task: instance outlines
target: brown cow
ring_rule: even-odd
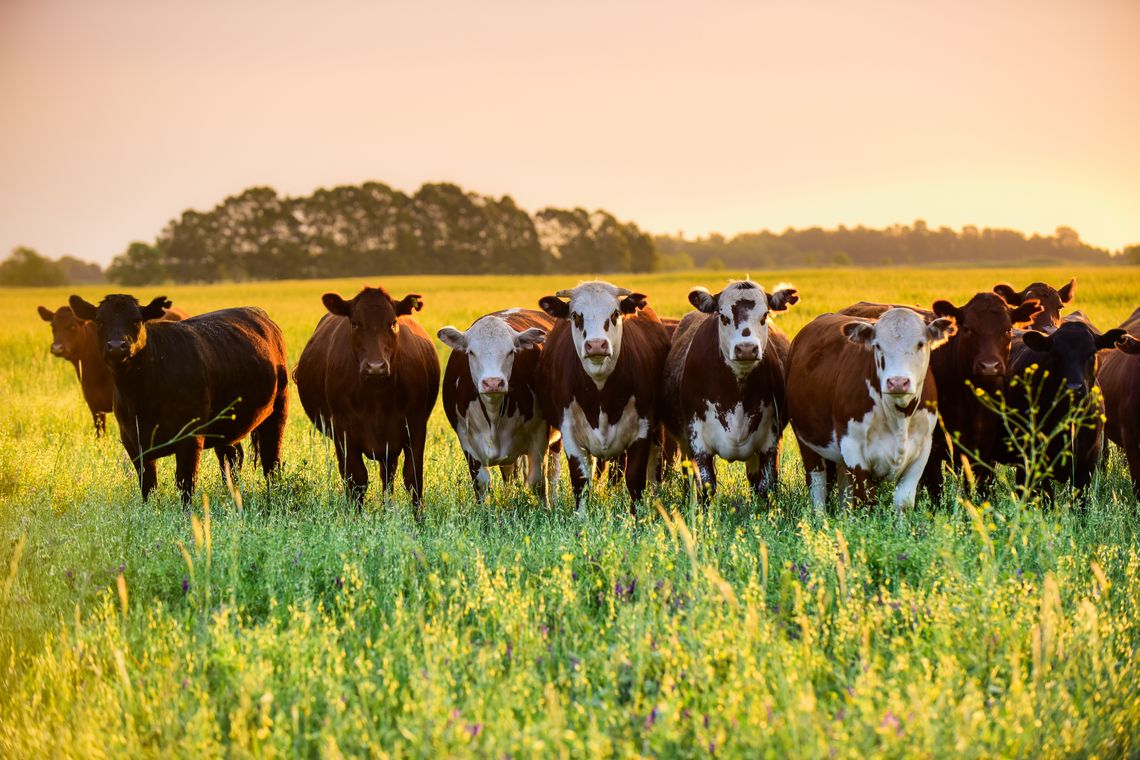
[[[186,504],[194,491],[202,448],[214,448],[224,471],[238,462],[240,440],[250,434],[267,479],[279,465],[281,440],[287,416],[288,378],[284,340],[279,328],[262,310],[252,307],[225,309],[177,321],[156,321],[171,304],[162,296],[142,307],[132,295],[107,295],[97,307],[74,295],[70,299],[71,310],[82,319],[95,320],[102,357],[114,380],[113,405],[121,440],[140,477],[140,487],[144,501],[157,483],[156,459],[173,454],[176,458],[176,483]]]
[[[1110,350],[1100,352],[1100,368],[1096,379],[1103,393],[1106,419],[1105,430],[1108,439],[1123,449],[1129,468],[1135,496],[1140,500],[1140,356],[1127,348],[1118,351]],[[1140,307],[1119,327],[1135,338],[1140,338]]]
[[[800,446],[814,504],[820,510],[826,502],[828,469],[837,468],[842,490],[846,493],[849,477],[853,479],[855,500],[865,500],[872,480],[897,480],[893,500],[897,510],[914,505],[916,489],[929,455],[936,416],[930,407],[938,398],[929,365],[931,352],[953,332],[953,320],[939,317],[928,324],[915,311],[905,308],[890,308],[877,319],[856,318],[842,314],[823,314],[804,327],[792,342],[787,365],[786,392],[790,420]]]
[[[112,411],[113,379],[102,359],[94,322],[76,317],[70,306],[64,305],[53,311],[39,305],[38,312],[43,321],[51,323],[53,338],[51,355],[71,361],[81,385],[82,392],[93,418],[96,435],[101,436],[106,431],[106,414]],[[165,310],[160,320],[179,321],[188,315],[176,306]]]
[[[559,434],[546,422],[537,400],[536,373],[547,331],[553,327],[554,319],[540,311],[514,308],[489,314],[478,319],[464,333],[448,325],[436,333],[441,341],[452,349],[444,374],[443,403],[447,418],[457,435],[466,460],[477,498],[482,499],[490,483],[490,467],[499,466],[506,481],[513,477],[518,459],[527,456],[527,483],[542,500],[547,499],[544,477],[548,450]],[[551,488],[555,487],[558,478],[557,455],[550,472]]]
[[[636,504],[644,491],[652,449],[662,441],[657,394],[669,345],[668,331],[650,310],[634,315],[646,306],[646,297],[603,281],[591,281],[540,299],[540,307],[558,320],[548,336],[539,367],[539,399],[548,422],[560,430],[570,470],[570,477],[579,514],[584,514],[587,488],[593,477],[595,457],[614,459],[625,453],[625,483],[631,497],[631,513],[636,514]]]
[[[1015,291],[1011,285],[1004,283],[996,284],[992,290],[1001,296],[1010,306],[1019,306],[1033,300],[1041,304],[1042,310],[1035,315],[1030,325],[1031,329],[1048,332],[1060,326],[1062,321],[1060,314],[1062,309],[1073,302],[1075,294],[1075,277],[1058,290],[1043,282],[1034,282],[1021,291]]]
[[[396,302],[383,288],[366,287],[348,302],[336,293],[326,293],[321,298],[329,313],[322,317],[300,357],[294,375],[302,405],[312,422],[332,439],[348,496],[361,508],[369,477],[363,458],[379,461],[382,487],[389,491],[392,486],[399,457],[403,453],[403,482],[412,499],[416,519],[421,517],[424,475],[423,464],[427,422],[439,392],[440,368],[435,348],[427,333],[410,315],[424,306],[419,295],[411,294]]]
[[[953,442],[953,450],[949,449],[946,435],[936,431],[923,481],[934,503],[940,502],[942,487],[942,466],[948,462],[955,466],[965,457],[971,464],[992,463],[996,448],[1001,440],[1001,421],[980,403],[974,389],[979,388],[992,395],[1005,388],[1005,375],[1014,327],[1024,327],[1041,308],[1035,300],[1026,300],[1014,308],[993,292],[979,292],[960,308],[947,300],[937,300],[932,311],[914,308],[928,323],[937,317],[949,317],[955,321],[958,330],[931,356],[930,365],[937,386],[938,410],[944,427]],[[883,313],[890,306],[863,302],[840,312],[856,316],[873,317]],[[982,468],[977,471],[978,480],[984,488],[991,476]]]
[[[713,296],[705,288],[693,289],[688,298],[697,310],[686,315],[675,332],[666,364],[663,404],[665,426],[697,468],[703,498],[711,497],[716,491],[715,457],[745,462],[750,486],[759,495],[775,485],[780,438],[787,421],[784,387],[784,371],[789,345],[788,337],[768,320],[774,312],[783,311],[799,300],[794,288],[779,286],[770,296],[753,280],[735,281]]]

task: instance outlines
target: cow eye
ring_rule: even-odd
[[[727,326],[728,325],[730,320],[729,319],[726,315],[721,314],[720,316],[720,320],[722,324]]]
[[[759,321],[761,325],[765,325],[768,318],[769,314],[767,311],[760,319]]]
[[[620,314],[618,310],[615,310],[611,316],[611,322],[616,325],[620,318]]]
[[[390,329],[392,333],[394,333],[398,332],[399,328],[399,326],[398,322],[393,322]]]
[[[920,341],[917,345],[917,350],[921,350],[925,347],[926,343],[922,341]]]

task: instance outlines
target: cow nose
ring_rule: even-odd
[[[910,392],[911,386],[910,378],[904,377],[890,377],[886,379],[886,385],[887,393],[892,394],[900,394]]]
[[[484,378],[481,382],[482,393],[503,393],[506,389],[506,381],[502,378],[493,377],[491,378]]]
[[[51,346],[51,353],[56,356],[62,356],[64,352],[62,344],[54,343]]]
[[[734,359],[739,360],[755,360],[759,358],[759,345],[754,342],[742,342],[736,344],[734,348]]]
[[[607,339],[590,339],[586,340],[584,345],[585,355],[588,357],[604,357],[610,355],[610,347]]]
[[[121,358],[127,354],[128,346],[126,340],[108,340],[105,345],[104,353],[108,356],[114,358]]]
[[[1083,382],[1066,381],[1066,389],[1071,392],[1077,395],[1083,395],[1085,389]]]
[[[390,373],[390,369],[389,362],[381,360],[369,360],[362,363],[362,374],[369,377],[378,378],[387,377]]]
[[[979,376],[990,377],[1000,375],[1002,370],[1000,361],[980,361],[977,365],[976,372]]]

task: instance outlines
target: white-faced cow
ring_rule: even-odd
[[[490,481],[490,468],[499,465],[505,480],[512,480],[519,458],[527,457],[527,483],[541,499],[547,498],[544,477],[549,446],[559,435],[544,418],[537,399],[536,374],[543,343],[555,320],[540,310],[511,309],[492,313],[477,319],[464,333],[449,325],[436,333],[441,341],[452,349],[444,374],[443,403],[447,419],[456,433],[468,465],[476,497],[483,499]],[[559,460],[555,456],[550,474],[551,484],[557,484]]]
[[[542,309],[558,320],[549,333],[539,366],[539,395],[546,421],[560,430],[579,514],[584,513],[587,487],[593,478],[594,458],[615,459],[626,453],[624,473],[634,515],[645,486],[652,451],[663,439],[657,396],[669,344],[668,331],[646,306],[646,296],[600,281],[591,281],[540,299]]]
[[[775,484],[780,437],[788,419],[784,387],[784,372],[789,346],[788,338],[770,320],[774,312],[784,311],[799,299],[792,287],[780,286],[770,295],[752,280],[733,281],[715,296],[703,288],[693,289],[688,298],[697,310],[685,316],[675,332],[666,364],[663,406],[665,426],[697,468],[703,498],[713,495],[716,489],[715,458],[745,462],[750,485],[758,495]]]
[[[74,294],[68,301],[76,317],[94,321],[103,360],[114,379],[113,406],[122,442],[139,475],[142,498],[146,499],[157,483],[156,459],[173,454],[176,460],[175,480],[184,502],[188,502],[195,488],[202,448],[214,448],[223,469],[240,464],[239,442],[249,434],[267,479],[278,466],[288,404],[286,353],[282,331],[260,308],[246,307],[219,310],[174,322],[158,321],[172,304],[162,296],[143,306],[131,295],[108,294],[97,307]]]
[[[929,455],[937,416],[931,408],[937,397],[929,365],[932,350],[943,343],[954,330],[952,319],[938,318],[927,324],[919,314],[908,308],[890,308],[877,319],[862,319],[840,314],[823,314],[804,327],[791,343],[787,375],[787,401],[792,427],[797,436],[815,506],[822,509],[826,501],[828,469],[836,469],[844,492],[852,484],[856,501],[866,500],[872,481],[897,481],[893,501],[897,510],[913,506],[917,487]]]
[[[379,461],[383,489],[390,490],[401,454],[403,482],[412,499],[416,519],[422,517],[423,462],[427,422],[438,395],[440,375],[439,360],[430,337],[410,315],[423,307],[420,295],[411,294],[395,301],[383,288],[366,287],[349,301],[334,293],[323,294],[322,301],[328,312],[322,317],[293,371],[303,409],[316,426],[332,439],[347,494],[360,508],[369,480],[364,458]]]

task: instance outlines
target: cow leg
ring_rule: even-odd
[[[534,435],[531,440],[526,453],[527,462],[526,485],[543,504],[547,501],[545,477],[547,444],[547,432],[543,430],[538,434]]]
[[[546,479],[548,503],[552,503],[557,499],[560,481],[562,460],[561,455],[562,449],[562,441],[560,436],[548,444],[546,461],[547,465]]]
[[[829,464],[816,452],[800,440],[799,447],[807,478],[807,483],[814,508],[817,514],[821,514],[826,506]]]
[[[414,516],[417,522],[422,522],[422,502],[424,479],[423,467],[424,453],[426,441],[426,418],[422,425],[411,431],[411,436],[408,444],[404,449],[403,474],[403,482],[412,499]]]
[[[705,452],[694,452],[692,458],[696,469],[698,480],[698,499],[702,505],[706,505],[711,498],[715,496],[717,487],[715,459],[712,454]]]
[[[137,476],[139,477],[140,489],[143,502],[147,501],[149,495],[157,485],[157,468],[155,459],[148,459],[142,462],[141,468],[136,457],[131,459],[134,462]]]
[[[465,451],[464,455],[476,500],[478,502],[482,502],[486,497],[490,483],[490,474],[489,469],[483,466],[482,463],[475,459]]]
[[[96,436],[97,438],[103,436],[106,432],[106,412],[93,412],[93,419]]]
[[[336,451],[340,473],[345,487],[346,497],[355,504],[358,510],[362,509],[364,497],[368,484],[368,473],[362,452],[342,439],[333,447]]]
[[[875,495],[871,473],[861,468],[847,468],[846,475],[850,482],[850,504],[860,506],[869,506],[872,502]],[[917,485],[917,474],[914,481],[915,486]],[[917,473],[921,475],[921,468]]]
[[[504,480],[504,484],[516,482],[516,479],[519,474],[518,460],[513,461],[513,462],[505,464],[499,466],[500,472]]]
[[[592,458],[587,452],[571,453],[568,449],[566,453],[571,483],[576,505],[577,512],[580,517],[585,517],[585,512],[587,493],[593,474],[594,463]]]
[[[190,502],[196,483],[202,449],[204,444],[203,437],[194,437],[178,443],[175,448],[176,472],[175,479],[176,485],[181,494],[184,505]]]
[[[254,455],[260,458],[264,476],[268,480],[279,467],[282,442],[288,411],[288,376],[285,367],[278,367],[277,391],[271,413],[255,430],[252,439],[255,448]]]
[[[757,497],[765,496],[776,485],[778,454],[778,447],[773,447],[770,451],[758,452],[746,462],[746,470],[751,489]]]
[[[625,456],[625,480],[631,499],[630,510],[635,519],[637,515],[637,503],[641,500],[646,485],[650,452],[652,441],[648,438],[636,440],[627,450]]]
[[[215,447],[215,452],[219,465],[223,481],[229,481],[232,475],[235,470],[240,470],[243,458],[243,454],[240,445],[229,445],[221,444]]]

